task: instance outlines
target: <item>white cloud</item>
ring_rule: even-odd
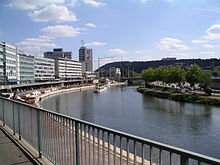
[[[103,42],[89,42],[91,43],[86,43],[85,46],[103,46],[107,44]]]
[[[69,37],[76,36],[82,33],[79,31],[85,30],[81,28],[78,28],[66,25],[56,25],[54,26],[48,26],[41,29],[41,31],[46,33],[47,36],[56,37],[54,38],[59,37]]]
[[[181,44],[182,42],[181,40],[173,38],[163,38],[165,39],[161,39],[159,47],[161,50],[186,50],[191,49],[190,47],[185,45]]]
[[[56,47],[56,44],[51,42],[55,41],[51,38],[47,38],[44,36],[40,36],[36,38],[27,38],[20,42],[16,43],[16,45],[25,47],[28,46],[43,47]]]
[[[42,56],[42,52],[45,51],[46,48],[51,48],[58,47],[58,45],[54,43],[54,38],[53,38],[46,36],[38,36],[40,37],[32,38],[27,38],[20,42],[16,43],[16,44],[18,47],[19,52],[21,52],[27,54],[35,54],[39,55],[41,54]]]
[[[205,55],[206,58],[211,58],[215,56],[216,56],[215,52],[209,51],[203,51],[205,52],[200,52],[201,55]]]
[[[149,0],[139,0],[140,2],[145,3]],[[168,2],[173,2],[175,0],[164,0]]]
[[[39,44],[47,42],[51,42],[52,40],[51,39],[47,39],[39,37],[37,38],[29,38],[23,39],[25,40],[19,43],[21,45],[29,45],[38,43]]]
[[[93,0],[83,0],[85,4],[87,4],[91,5],[95,7],[105,6],[107,4]]]
[[[90,27],[91,27],[95,28],[96,26],[96,25],[92,23],[88,23],[84,25]]]
[[[66,2],[66,6],[70,7],[74,7],[78,1],[79,0],[70,0]]]
[[[76,21],[77,19],[75,13],[72,12],[68,10],[68,8],[64,6],[58,6],[54,4],[52,4],[40,10],[36,10],[31,13],[28,14],[31,18],[33,21],[40,22],[46,22],[50,21],[57,22],[72,21]]]
[[[206,44],[201,45],[205,48],[213,48],[218,47],[216,45]]]
[[[220,24],[215,24],[213,25],[209,28],[208,28],[206,32],[208,34],[204,37],[207,39],[214,39],[212,40],[216,39],[220,39]]]
[[[109,50],[109,54],[118,55],[123,55],[128,53],[128,52],[119,48],[114,48],[116,49],[111,49]]]
[[[49,36],[43,35],[38,37],[41,38],[45,40],[50,41],[54,40],[56,38]]]
[[[68,37],[75,36],[79,34],[81,34],[80,31],[85,29],[76,28],[71,26],[65,25],[57,25],[55,26],[48,26],[44,28],[41,29],[41,31],[45,33],[45,34],[38,37],[28,38],[24,39],[20,42],[16,43],[20,52],[34,54],[42,54],[47,48],[51,48],[60,47],[55,43],[56,37]]]
[[[202,40],[193,40],[191,41],[192,43],[201,44],[206,43],[208,41]]]
[[[144,51],[137,50],[133,52],[136,54],[142,54],[143,52]]]
[[[50,4],[61,4],[65,2],[65,0],[10,0],[9,4],[8,5],[9,7],[13,7],[19,9],[23,9],[34,10],[40,7],[44,7]]]

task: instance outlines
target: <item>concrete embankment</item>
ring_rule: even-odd
[[[72,91],[71,92],[84,90],[91,89],[95,87],[95,85],[89,85],[91,86],[86,86],[73,88],[63,89],[52,91],[51,92],[40,95],[35,98],[35,105],[40,108],[41,107],[39,103],[40,100],[41,102],[41,99],[48,97],[52,95],[59,94],[67,92],[68,92]]]
[[[220,97],[208,96],[199,94],[191,93],[185,93],[173,91],[165,91],[157,89],[151,88],[137,88],[137,91],[143,94],[152,96],[160,98],[169,99],[182,102],[197,103],[201,104],[218,105],[219,107],[220,103]]]
[[[90,85],[86,86],[72,88],[64,89],[57,90],[42,94],[38,96],[34,99],[34,103],[37,107],[41,107],[39,103],[40,100],[41,102],[41,99],[48,97],[52,95],[59,94],[67,92],[68,92],[72,91],[70,92],[85,90],[91,89],[95,87],[95,85]],[[111,86],[115,86],[126,85],[126,83],[122,82],[117,82],[109,85]]]

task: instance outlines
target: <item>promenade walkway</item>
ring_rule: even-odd
[[[33,164],[25,155],[14,143],[10,140],[2,130],[0,127],[0,165],[33,165]]]

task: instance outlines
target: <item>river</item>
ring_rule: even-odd
[[[40,104],[46,109],[48,109],[97,124],[149,139],[193,151],[218,158],[220,158],[220,107],[215,106],[195,104],[178,102],[166,99],[162,99],[149,96],[145,96],[137,92],[135,86],[118,86],[116,87],[111,87],[107,90],[101,93],[94,93],[93,90],[89,90],[74,92],[70,92],[51,96],[42,100]]]

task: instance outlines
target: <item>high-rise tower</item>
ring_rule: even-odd
[[[79,50],[79,60],[82,64],[82,70],[83,74],[91,74],[93,70],[93,64],[92,49],[87,49],[84,45],[84,41],[81,41],[82,45]]]

